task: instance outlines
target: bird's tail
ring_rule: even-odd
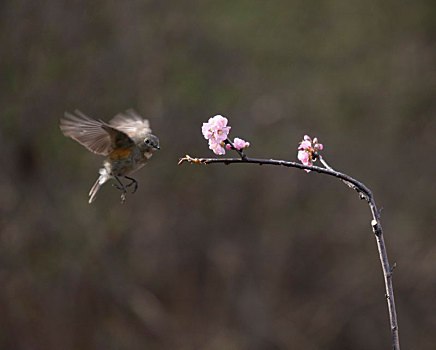
[[[95,200],[97,193],[102,185],[111,178],[111,177],[106,168],[101,168],[99,171],[100,175],[99,177],[91,189],[89,193],[90,198],[89,199],[89,203],[91,203]]]

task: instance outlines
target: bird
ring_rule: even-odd
[[[159,150],[160,146],[158,137],[152,134],[149,121],[143,118],[134,109],[129,109],[124,113],[120,113],[116,115],[107,123],[101,120],[96,120],[87,116],[78,110],[75,110],[75,115],[65,112],[64,118],[60,119],[60,129],[64,135],[73,139],[86,147],[89,151],[107,157],[103,162],[103,166],[99,171],[99,176],[89,193],[89,203],[94,202],[97,194],[103,184],[112,179],[116,181],[115,187],[122,191],[121,198],[122,203],[126,201],[127,187],[134,185],[133,193],[135,193],[138,187],[138,181],[129,176],[144,166],[150,158],[155,150]],[[130,184],[124,185],[120,178],[128,179]]]

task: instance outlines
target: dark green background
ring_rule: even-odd
[[[298,143],[306,133],[318,137],[325,147],[323,155],[333,167],[359,179],[372,189],[381,212],[389,258],[398,265],[393,277],[403,349],[434,349],[436,321],[435,161],[435,6],[433,1],[352,0],[348,1],[33,1],[3,1],[0,6],[0,160],[0,349],[172,349],[185,350],[354,349],[389,349],[391,342],[380,262],[371,230],[369,207],[337,179],[293,169],[247,165],[176,166],[180,156],[213,156],[201,134],[201,124],[216,113],[229,117],[232,137],[239,136],[251,142],[249,156],[295,160]],[[160,137],[162,149],[136,176],[140,184],[138,192],[121,205],[118,191],[106,184],[94,205],[87,204],[87,193],[98,175],[101,159],[62,135],[57,125],[64,112],[79,109],[91,116],[105,120],[130,107],[150,119],[154,132]]]

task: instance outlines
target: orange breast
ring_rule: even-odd
[[[109,154],[109,158],[113,160],[121,160],[130,157],[132,150],[133,147],[128,147],[130,148],[122,148],[116,149]]]

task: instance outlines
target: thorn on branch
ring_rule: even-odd
[[[393,273],[393,272],[397,265],[396,262],[390,267],[389,272],[387,277],[391,277]]]

